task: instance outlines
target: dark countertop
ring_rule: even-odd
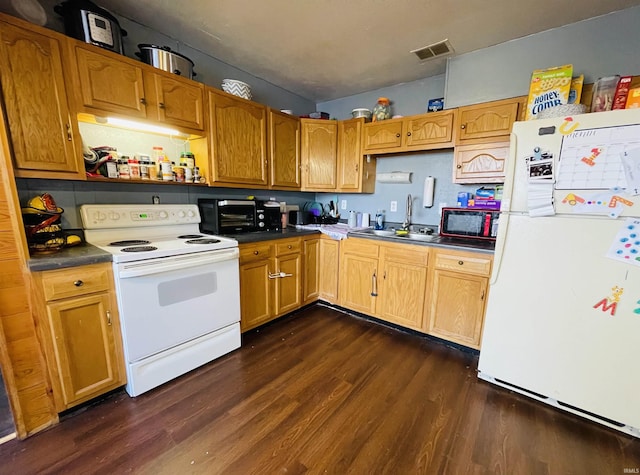
[[[112,262],[111,254],[90,244],[84,244],[79,246],[64,249],[54,254],[33,254],[28,261],[28,266],[31,271],[42,271],[93,264],[103,262]],[[369,231],[353,231],[348,233],[348,236],[382,241],[447,248],[451,248],[493,254],[496,244],[492,241],[456,239],[438,236],[429,241],[412,240],[408,238],[378,236]],[[282,231],[272,232],[259,232],[229,235],[224,236],[237,240],[241,244],[296,237],[321,233],[318,229],[288,228]]]
[[[443,248],[452,248],[469,251],[493,254],[495,249],[495,242],[491,241],[466,239],[457,239],[439,236],[435,236],[433,239],[428,241],[414,240],[407,237],[387,236],[382,236],[376,235],[370,230],[366,231],[361,231],[349,232],[348,236],[389,242],[428,246]]]
[[[31,255],[28,261],[29,270],[34,272],[86,265],[104,262],[111,262],[113,258],[111,254],[96,247],[90,244],[84,244],[78,246],[62,249],[61,251],[51,254],[35,254]]]
[[[247,243],[251,243],[277,239],[291,238],[313,234],[319,234],[320,230],[289,228],[287,228],[281,231],[273,231],[255,232],[239,234],[225,234],[223,236],[237,240],[239,244]]]

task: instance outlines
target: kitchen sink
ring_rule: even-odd
[[[395,236],[395,231],[391,230],[372,230],[373,234],[380,236],[390,237]]]
[[[429,234],[417,233],[410,232],[406,237],[413,240],[426,241],[431,241],[435,240],[438,236],[433,234]]]

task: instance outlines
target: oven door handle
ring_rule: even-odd
[[[238,259],[239,253],[238,248],[234,248],[210,252],[197,253],[186,255],[164,258],[138,262],[119,264],[117,270],[117,274],[119,278],[123,279],[155,274],[206,265],[229,260]]]

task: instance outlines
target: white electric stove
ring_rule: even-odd
[[[127,371],[127,392],[132,396],[137,396],[240,347],[239,253],[237,241],[220,236],[199,234],[200,217],[197,205],[82,205],[80,211],[87,242],[112,254],[115,284],[122,330]]]

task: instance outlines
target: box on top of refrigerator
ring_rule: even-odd
[[[526,120],[535,119],[540,112],[548,108],[566,104],[567,105],[572,81],[573,65],[567,65],[546,69],[534,70],[532,74],[527,105]]]

